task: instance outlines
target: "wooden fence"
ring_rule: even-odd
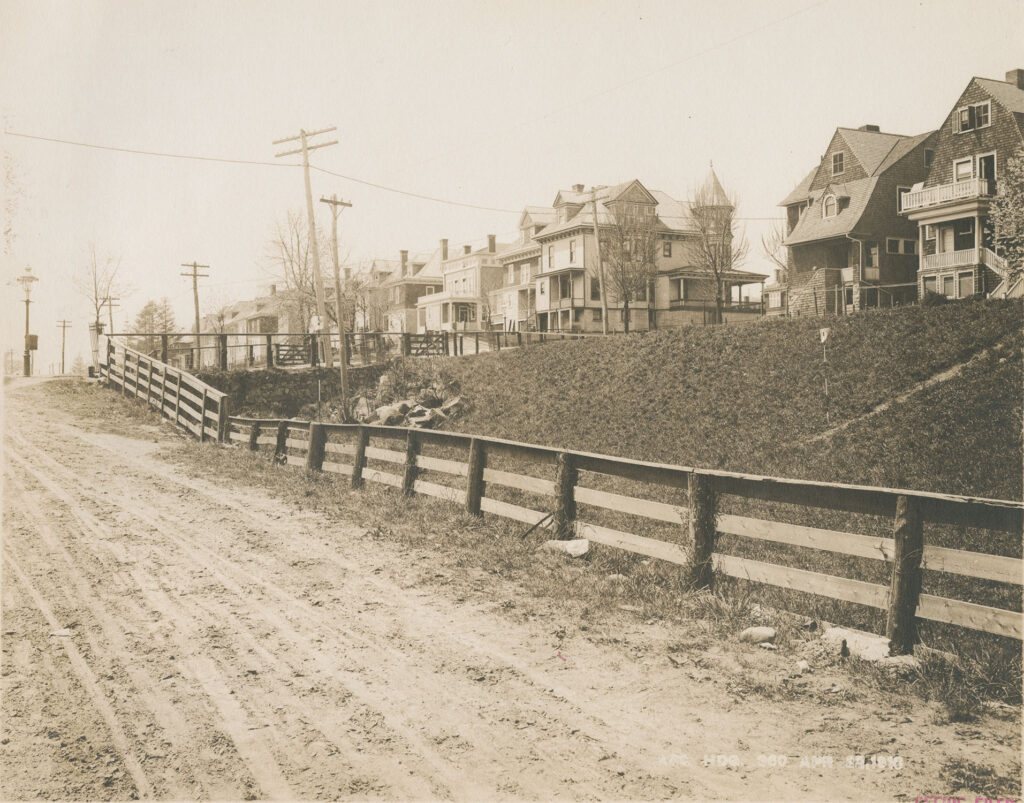
[[[411,493],[438,497],[464,506],[472,514],[486,513],[550,528],[563,537],[574,536],[688,567],[696,587],[712,585],[715,573],[887,610],[887,631],[894,654],[912,652],[920,618],[1020,639],[1024,617],[1020,612],[921,593],[922,569],[1021,586],[1022,559],[924,544],[923,523],[952,524],[1020,534],[1024,528],[1024,503],[892,489],[794,480],[674,466],[453,433],[391,427],[229,417],[226,437],[253,450],[272,450],[278,462],[349,476],[354,488],[369,480]],[[716,538],[720,533],[892,563],[889,585],[882,585],[715,552]],[[828,530],[717,512],[721,495],[890,517],[893,522],[891,538]],[[577,503],[679,526],[685,546],[579,520]],[[592,472],[686,491],[689,505],[681,506],[581,486],[580,471]],[[490,486],[501,486],[552,499],[549,510],[536,510],[486,495]],[[554,471],[553,480],[487,467],[491,457],[510,456]],[[420,454],[426,443],[459,450],[466,458],[454,460]],[[428,481],[423,475],[433,472],[455,477],[456,485]],[[368,460],[396,465],[395,472],[369,467]],[[395,449],[371,445],[371,438],[399,444]]]
[[[100,375],[112,386],[119,387],[123,395],[131,395],[159,410],[162,416],[169,418],[186,429],[202,441],[210,438],[223,442],[226,437],[229,402],[227,395],[186,372],[143,354],[112,338],[107,338],[106,364],[100,364]]]

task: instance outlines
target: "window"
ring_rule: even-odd
[[[832,176],[843,174],[845,169],[844,164],[844,152],[839,152],[832,155]]]
[[[597,308],[592,310],[592,321],[597,322],[602,322],[602,308]]]
[[[875,241],[866,241],[864,244],[864,249],[865,267],[877,267],[879,263],[879,254],[878,243]]]
[[[573,310],[573,322],[578,324],[581,320],[583,310],[578,308]]]
[[[435,292],[435,288],[432,286],[427,286],[425,289],[425,294],[428,295],[432,294]]]
[[[924,240],[932,240],[936,238],[935,227],[930,224],[926,224],[924,228]]]
[[[955,131],[961,133],[989,126],[991,122],[991,109],[989,100],[982,103],[975,104],[959,109],[954,119]]]
[[[955,224],[955,231],[957,235],[962,236],[973,234],[974,230],[974,220],[971,218],[957,220]]]
[[[449,313],[450,305],[446,303],[442,305],[442,323],[449,323]]]
[[[902,211],[903,205],[903,196],[911,191],[911,188],[903,186],[899,186],[897,189],[897,211]]]
[[[672,242],[665,242],[663,245],[663,256],[669,258],[672,256]]]
[[[837,205],[835,196],[829,195],[824,200],[822,210],[822,214],[823,218],[829,218],[834,217],[837,213]]]
[[[552,269],[554,265],[554,247],[549,245],[548,250],[548,270]]]
[[[886,238],[886,252],[889,254],[896,254],[900,253],[900,240],[895,238]]]
[[[923,289],[925,294],[930,293],[928,292],[935,293],[937,290],[937,281],[936,277],[932,276],[933,277],[925,277],[923,280]]]
[[[917,241],[913,239],[903,239],[903,254],[912,255],[917,255]]]
[[[569,260],[570,264],[574,264],[576,259],[576,240],[570,240],[569,245]]]
[[[590,295],[591,300],[599,301],[601,297],[600,292],[600,281],[598,277],[592,277],[590,281],[591,292]]]
[[[954,181],[959,182],[969,180],[973,177],[973,158],[959,160],[954,162]]]
[[[540,296],[544,296],[546,293],[546,281],[541,279],[538,283],[538,292]]]
[[[636,295],[638,301],[647,301],[647,290],[646,285],[638,290]]]
[[[990,154],[978,155],[977,160],[977,170],[979,178],[988,179],[992,180],[996,179],[996,153],[988,153]]]
[[[845,306],[853,306],[854,300],[853,288],[852,284],[845,287],[844,296]]]
[[[678,301],[682,300],[682,279],[671,279],[669,284],[670,286],[670,301]]]
[[[507,283],[511,285],[515,283],[515,266],[510,264],[508,267],[508,272]]]
[[[958,298],[968,298],[974,295],[974,277],[972,272],[963,272],[958,274]]]
[[[773,291],[769,293],[769,308],[780,308],[782,305],[782,291]]]
[[[923,159],[924,167],[929,169],[932,165],[934,160],[934,150],[930,148],[925,148],[923,152]]]
[[[954,276],[950,275],[942,276],[942,294],[950,298],[954,297],[955,287]]]

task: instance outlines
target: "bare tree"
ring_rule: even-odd
[[[269,244],[267,256],[272,265],[279,269],[287,289],[292,292],[303,331],[308,329],[310,319],[316,309],[316,300],[314,263],[307,223],[304,215],[296,212],[288,212],[284,220],[276,224],[274,235]],[[318,242],[329,242],[330,238],[318,237]],[[321,248],[323,258],[327,258],[328,253]]]
[[[768,259],[779,269],[778,278],[779,282],[784,284],[787,280],[788,267],[787,250],[784,244],[786,238],[784,227],[781,221],[773,221],[766,232],[762,234],[761,241],[763,254]]]
[[[734,231],[737,199],[725,197],[715,182],[709,181],[693,193],[690,202],[690,217],[695,229],[693,256],[695,266],[705,272],[714,285],[715,303],[715,323],[721,323],[724,319],[725,291],[728,272],[739,269],[748,254],[748,245],[745,238]]]
[[[631,315],[630,304],[633,300],[648,300],[657,271],[657,251],[659,244],[659,225],[654,214],[628,212],[618,207],[613,213],[611,224],[602,227],[602,255],[606,263],[605,278],[609,288],[602,288],[602,292],[611,292],[623,305],[623,323],[625,332],[629,333]]]
[[[93,310],[95,324],[98,326],[102,323],[100,318],[102,309],[107,300],[125,295],[129,292],[128,286],[120,281],[118,277],[122,258],[109,255],[103,256],[98,255],[95,243],[89,245],[89,255],[87,263],[80,273],[73,277],[72,282],[75,289],[89,300]]]

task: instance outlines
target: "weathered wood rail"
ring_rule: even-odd
[[[112,338],[107,338],[106,363],[100,365],[100,375],[111,387],[119,387],[123,395],[130,395],[159,410],[163,417],[167,417],[202,441],[210,438],[222,442],[226,438],[229,404],[229,396],[186,372],[143,354]]]
[[[924,523],[952,524],[1020,534],[1024,531],[1024,503],[913,491],[786,479],[667,465],[454,433],[391,427],[229,417],[226,437],[255,451],[272,447],[276,459],[286,464],[349,476],[355,489],[369,481],[458,503],[475,515],[486,513],[552,529],[564,537],[577,537],[688,567],[696,586],[711,586],[717,574],[870,606],[887,612],[887,631],[893,653],[910,653],[917,638],[917,621],[927,619],[1021,640],[1024,617],[1020,612],[921,593],[922,569],[1021,586],[1024,569],[1022,559],[930,545],[923,541]],[[726,534],[891,563],[889,586],[715,552],[717,536]],[[888,517],[894,522],[892,539],[830,530],[716,512],[722,495]],[[579,520],[577,503],[679,526],[685,546]],[[679,506],[579,485],[582,470],[685,491],[690,505]],[[555,471],[552,479],[488,468],[488,456],[508,455]],[[492,484],[552,499],[551,510],[536,510],[486,495]],[[428,443],[465,451],[466,461],[423,455],[420,450]],[[422,478],[423,473],[440,472],[463,485],[442,484]],[[395,472],[369,467],[368,459],[395,465]],[[398,449],[371,445],[371,438],[396,443]]]

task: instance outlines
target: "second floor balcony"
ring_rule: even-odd
[[[994,182],[986,178],[973,178],[967,180],[950,183],[908,192],[902,194],[901,212],[905,213],[958,201],[989,197],[994,193]]]

